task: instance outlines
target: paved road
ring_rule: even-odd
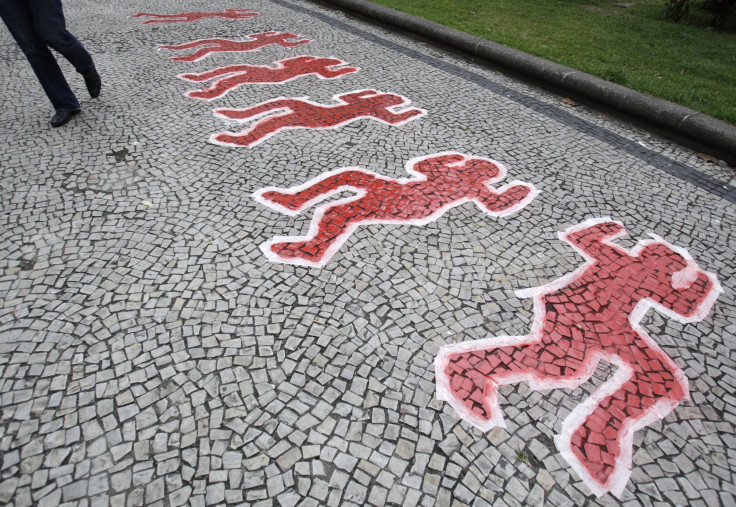
[[[208,12],[248,8],[258,13],[169,22],[135,13],[174,14],[183,9],[175,2],[64,2],[70,28],[93,53],[105,83],[99,100],[83,99],[83,113],[65,128],[49,130],[50,107],[6,30],[0,31],[1,100],[0,325],[0,502],[108,505],[322,504],[481,505],[660,504],[733,505],[736,399],[734,275],[735,173],[670,142],[395,33],[303,1],[187,2],[186,10]],[[83,81],[64,63],[73,86],[82,98]]]

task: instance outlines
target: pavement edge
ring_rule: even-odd
[[[716,150],[718,155],[731,164],[736,164],[736,127],[695,110],[660,99],[521,51],[453,29],[432,21],[364,0],[311,0],[317,3],[327,4],[342,10],[352,11],[380,22],[388,24],[515,71],[531,78],[553,86],[562,91],[570,92],[649,123],[657,127]]]

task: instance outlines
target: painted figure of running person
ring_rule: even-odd
[[[245,84],[281,84],[305,76],[314,75],[321,79],[333,79],[338,78],[346,74],[358,72],[360,68],[347,65],[345,61],[332,57],[320,57],[303,55],[276,61],[274,66],[264,66],[244,64],[226,66],[200,73],[191,73],[179,74],[179,78],[194,82],[214,81],[211,86],[202,90],[193,90],[186,93],[188,97],[197,99],[210,100],[216,99]]]
[[[347,168],[329,172],[302,185],[288,189],[270,187],[259,190],[254,196],[258,202],[287,214],[294,215],[341,191],[354,192],[352,196],[318,206],[307,236],[291,237],[278,237],[260,246],[271,261],[319,267],[325,265],[358,226],[380,223],[423,225],[435,221],[446,211],[471,200],[486,214],[497,217],[510,215],[527,205],[538,193],[532,184],[514,181],[498,189],[490,185],[505,177],[506,171],[502,165],[492,160],[453,152],[444,152],[410,160],[405,167],[412,178],[393,179],[359,168]]]
[[[137,13],[131,17],[151,17],[142,24],[161,23],[191,22],[207,18],[212,18],[216,17],[230,19],[248,19],[260,15],[251,9],[225,9],[224,12],[187,12],[176,14]]]
[[[417,108],[406,108],[400,111],[396,109],[410,104],[409,100],[401,95],[371,90],[360,90],[333,96],[338,103],[331,106],[312,102],[304,98],[278,98],[243,109],[215,109],[215,115],[240,122],[246,122],[255,120],[251,127],[240,133],[223,132],[213,135],[210,140],[214,144],[233,146],[252,147],[281,131],[292,129],[332,129],[362,119],[370,119],[391,125],[398,126],[425,115],[427,111]]]
[[[692,322],[704,319],[721,291],[715,275],[701,270],[685,251],[657,238],[642,241],[630,252],[611,242],[626,233],[623,225],[607,219],[587,221],[560,234],[587,259],[587,263],[572,274],[545,286],[518,293],[534,298],[535,314],[531,335],[498,337],[444,346],[435,361],[438,398],[449,402],[462,418],[484,431],[504,424],[497,400],[498,386],[526,381],[533,389],[574,388],[589,380],[600,360],[619,366],[614,376],[568,416],[556,441],[564,457],[598,496],[610,491],[620,497],[630,475],[633,435],[635,431],[664,417],[688,394],[688,379],[675,363],[638,324],[651,307],[680,322]]]
[[[246,40],[234,40],[218,38],[197,40],[185,43],[169,45],[159,45],[159,49],[166,49],[178,51],[197,48],[194,52],[184,56],[170,57],[169,60],[176,61],[194,62],[205,58],[213,54],[228,52],[249,52],[258,51],[264,47],[272,45],[276,45],[289,48],[312,42],[308,39],[293,40],[301,38],[298,34],[270,31],[246,35]]]

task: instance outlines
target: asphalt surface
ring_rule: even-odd
[[[8,31],[0,29],[0,101],[0,450],[0,503],[51,505],[365,505],[733,505],[734,497],[736,307],[734,300],[736,190],[733,170],[669,141],[392,31],[306,1],[256,0],[245,5],[222,2],[123,1],[112,3],[70,0],[64,4],[68,27],[92,53],[104,82],[99,99],[86,98],[83,80],[66,61],[61,65],[82,102],[82,113],[60,130],[47,127],[53,111]],[[260,15],[144,24],[154,16],[130,17],[137,13],[222,12],[226,9],[251,9]]]

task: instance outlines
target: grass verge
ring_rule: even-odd
[[[665,1],[655,0],[371,0],[379,4],[422,17],[468,33],[497,42],[603,78],[630,88],[686,106],[736,125],[736,32],[733,25],[718,33],[697,22],[689,24],[671,22],[665,18]],[[694,10],[696,16],[707,16],[696,6]]]

